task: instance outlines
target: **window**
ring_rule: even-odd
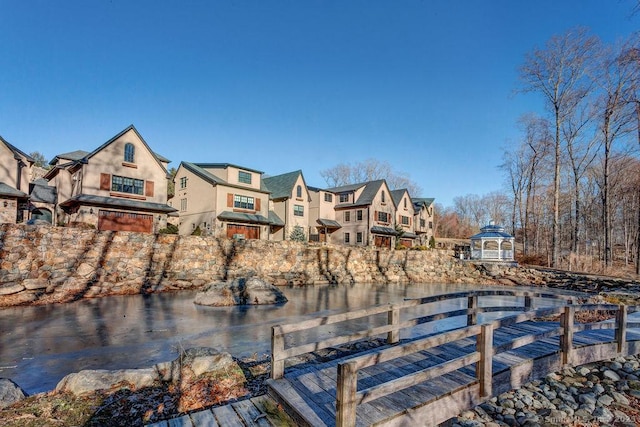
[[[187,209],[187,199],[185,198],[183,199],[181,199],[181,203],[180,208],[181,211],[186,211]]]
[[[254,210],[254,206],[255,206],[253,197],[247,196],[235,195],[234,198],[234,208],[236,208]]]
[[[144,181],[142,180],[136,179],[113,175],[112,177],[111,190],[118,192],[134,194],[143,195],[144,193]]]
[[[135,161],[135,148],[133,144],[131,143],[126,143],[124,147],[124,161],[130,163],[134,163]]]
[[[363,233],[361,232],[357,232],[356,237],[356,243],[360,243],[359,244],[363,243]]]
[[[377,220],[380,222],[388,223],[389,215],[387,212],[378,212],[378,216]]]
[[[181,177],[180,180],[180,188],[183,189],[187,187],[187,177]]]
[[[356,220],[358,221],[362,221],[363,219],[363,211],[361,210],[357,210],[356,213]]]
[[[433,229],[433,222],[430,221],[429,224],[429,229]]]
[[[405,197],[403,200],[404,207],[406,210],[407,206],[407,200]]]
[[[240,183],[251,184],[251,174],[247,172],[243,171],[239,171],[238,178],[238,180]]]
[[[344,232],[344,243],[350,243],[350,233],[346,232],[345,234]]]
[[[384,203],[386,202],[386,197],[385,192],[386,191],[382,190],[381,195],[381,202]]]
[[[340,194],[340,203],[345,203],[349,201],[349,194],[347,193],[342,193],[344,194]]]
[[[300,205],[294,205],[294,216],[304,216],[304,206]]]
[[[401,216],[401,224],[404,225],[409,225],[409,217],[407,216]]]
[[[344,221],[346,222],[350,222],[350,211],[346,211],[345,213],[344,211]]]
[[[324,193],[324,201],[327,202],[332,202],[332,194],[328,193]]]
[[[296,197],[301,198],[302,196],[302,188],[299,184],[296,189]]]
[[[424,228],[426,227],[426,223],[425,219],[420,219],[420,228]]]

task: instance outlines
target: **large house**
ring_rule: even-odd
[[[429,244],[434,232],[434,198],[412,198],[414,209],[414,231],[417,236],[418,244],[425,246]]]
[[[309,241],[328,243],[341,243],[342,240],[333,237],[342,226],[336,219],[335,203],[336,195],[329,190],[315,187],[308,187],[311,199],[309,213]]]
[[[0,137],[0,223],[18,223],[27,219],[26,215],[28,211],[28,187],[31,176],[31,171],[34,163],[34,159]]]
[[[261,239],[268,240],[272,222],[269,218],[269,191],[262,186],[262,172],[252,169],[227,163],[192,163],[183,161],[178,168],[174,179],[175,185],[175,195],[171,202],[178,205],[180,218],[179,231],[181,235],[193,234],[197,229],[203,235],[241,239]]]
[[[89,224],[100,230],[155,232],[167,225],[167,214],[175,211],[167,202],[167,184],[170,177],[167,171],[169,160],[153,152],[134,126],[131,125],[91,152],[80,150],[58,155],[50,162],[51,168],[44,176],[57,191],[57,204],[54,216],[55,223],[64,225]]]
[[[299,227],[305,235],[305,239],[308,239],[308,233],[311,197],[301,170],[297,170],[289,173],[263,178],[263,184],[270,193],[269,211],[272,222],[271,227],[271,240],[288,240],[296,227]]]
[[[406,247],[412,247],[418,235],[413,231],[415,230],[414,205],[408,192],[405,188],[391,191],[392,196],[396,206],[396,225],[395,229],[398,234],[397,237],[398,243]]]
[[[327,189],[335,195],[335,218],[341,227],[340,232],[342,236],[341,243],[348,245],[360,245],[390,248],[395,246],[396,231],[394,221],[396,206],[387,184],[385,180],[377,180],[368,182]]]

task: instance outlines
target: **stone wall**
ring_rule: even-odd
[[[255,275],[277,285],[291,285],[364,282],[387,283],[496,283],[496,279],[474,265],[454,259],[452,252],[443,250],[421,251],[401,251],[331,245],[310,245],[293,242],[273,242],[257,240],[237,241],[208,237],[146,234],[127,232],[113,232],[61,227],[2,224],[0,228],[0,306],[74,301],[81,298],[123,294],[145,293],[187,289],[200,289],[209,282]]]

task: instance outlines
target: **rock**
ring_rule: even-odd
[[[108,390],[120,386],[130,387],[134,390],[145,387],[150,387],[159,379],[158,374],[155,369],[151,368],[145,369],[104,370],[85,370],[65,376],[57,385],[55,390],[58,392],[69,392],[75,395],[81,395],[94,392],[98,390]]]
[[[15,383],[9,379],[0,378],[0,409],[4,408],[27,397],[27,394]]]
[[[18,293],[24,290],[25,288],[22,284],[12,283],[7,283],[0,285],[0,295],[9,295],[13,294]]]
[[[85,370],[65,376],[56,387],[57,392],[69,392],[77,395],[81,395],[101,390],[108,390],[120,387],[127,387],[135,390],[146,387],[150,387],[161,382],[179,383],[185,376],[198,377],[206,373],[220,371],[228,372],[232,367],[238,367],[230,354],[204,347],[186,349],[178,358],[172,361],[160,363],[150,368],[138,369],[108,370]]]
[[[253,277],[246,279],[236,279],[229,283],[223,282],[213,283],[207,286],[206,290],[197,294],[194,301],[195,304],[211,306],[225,306],[242,305],[275,304],[287,302],[287,299],[281,291],[276,287],[258,278]]]
[[[613,381],[618,381],[620,380],[620,376],[615,372],[609,369],[607,369],[602,373],[603,377],[603,379],[609,379]]]

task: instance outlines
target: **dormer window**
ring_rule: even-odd
[[[296,189],[296,197],[301,198],[302,196],[302,188],[299,184]]]
[[[341,193],[339,197],[340,203],[345,203],[349,201],[349,194],[347,193]]]
[[[135,163],[135,148],[133,144],[131,143],[126,143],[124,149],[124,161],[128,163]]]
[[[239,171],[238,174],[238,182],[241,183],[247,184],[251,184],[251,174],[247,172],[243,171]]]

